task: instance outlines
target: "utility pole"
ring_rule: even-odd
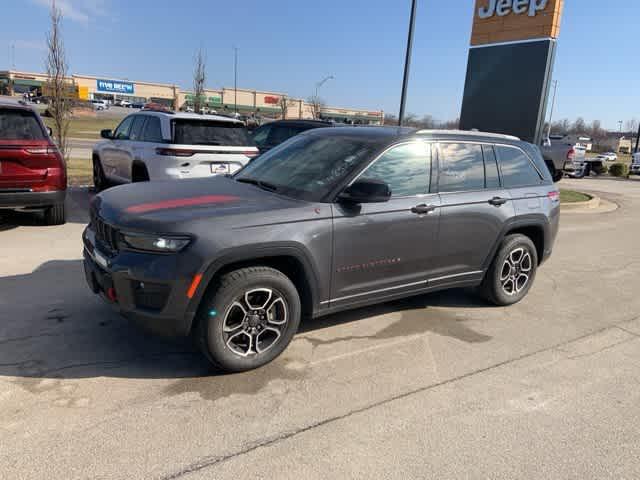
[[[547,139],[550,139],[551,133],[551,127],[553,116],[556,99],[557,90],[558,86],[558,80],[556,80],[552,83],[554,83],[554,92],[553,94],[551,107],[549,121],[548,128]]]
[[[11,61],[12,66],[12,68],[14,71],[16,67],[15,64],[15,44],[14,42],[11,46],[12,58],[12,63]]]
[[[234,110],[237,117],[238,110],[237,107],[237,75],[238,53],[238,48],[234,46],[234,101]]]
[[[399,116],[398,121],[398,125],[401,126],[404,118],[405,110],[406,98],[408,83],[413,40],[413,35],[415,23],[417,0],[412,0],[408,35],[406,51],[403,81]]]
[[[619,128],[619,132],[622,133],[623,122],[621,119],[619,122],[618,120]]]
[[[639,123],[638,131],[637,135],[635,149],[635,153],[638,153],[640,144],[640,121]]]

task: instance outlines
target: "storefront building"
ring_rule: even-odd
[[[143,103],[152,102],[161,104],[173,109],[184,109],[194,104],[194,94],[175,85],[113,78],[108,76],[79,75],[73,74],[68,79],[72,91],[78,100],[106,100],[113,103],[119,100],[126,100],[132,103]],[[209,110],[222,114],[232,114],[236,112],[240,115],[288,119],[313,118],[313,108],[303,100],[289,97],[286,93],[245,89],[221,88],[223,89],[205,89],[202,104],[207,106]],[[0,94],[21,96],[26,93],[36,97],[46,95],[46,74],[14,71],[0,71]],[[385,114],[381,111],[373,111],[345,108],[323,107],[320,113],[321,118],[341,123],[366,124],[381,125]]]

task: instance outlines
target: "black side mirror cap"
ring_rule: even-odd
[[[353,203],[357,204],[364,203],[382,203],[387,202],[391,198],[392,192],[390,187],[385,181],[374,179],[359,179],[343,191],[338,197],[339,201],[347,203]]]
[[[113,133],[111,129],[103,129],[102,131],[101,129],[100,136],[103,138],[108,139],[112,139],[113,137]]]

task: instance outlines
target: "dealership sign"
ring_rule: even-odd
[[[545,9],[549,0],[489,0],[489,4],[487,6],[478,8],[478,16],[482,19],[492,18],[495,14],[499,17],[503,17],[512,13],[517,15],[528,14],[529,17],[534,17]]]
[[[125,82],[112,80],[107,80],[97,79],[97,91],[100,92],[112,93],[121,94],[127,94],[134,95],[134,84],[129,82]]]
[[[280,97],[276,96],[264,96],[263,100],[265,104],[268,104],[277,105],[280,100]]]

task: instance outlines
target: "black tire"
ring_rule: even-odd
[[[44,213],[44,221],[45,225],[53,226],[54,225],[61,225],[65,223],[65,207],[64,203],[60,203],[46,209]]]
[[[147,168],[144,164],[134,164],[132,168],[132,182],[144,182],[149,181],[149,176]]]
[[[108,181],[106,178],[100,159],[97,157],[93,157],[93,176],[94,192],[100,192],[106,189],[110,186]]]
[[[561,170],[557,170],[552,162],[546,162],[546,164],[550,173],[554,183],[558,182],[563,178],[564,174],[565,173]]]
[[[270,362],[282,353],[290,343],[298,328],[301,316],[301,304],[298,292],[289,278],[280,271],[267,267],[250,267],[233,271],[222,276],[210,294],[206,294],[201,303],[196,321],[194,338],[199,348],[214,366],[229,372],[239,372],[257,368]],[[238,299],[244,299],[247,292],[257,291],[256,289],[271,290],[273,297],[281,298],[286,308],[283,315],[286,320],[280,329],[280,333],[263,352],[251,351],[251,345],[257,350],[253,336],[247,351],[252,353],[243,356],[231,348],[245,349],[231,345],[233,335],[246,340],[250,337],[244,331],[251,328],[249,315],[242,315],[244,320],[235,323],[239,325],[247,324],[247,328],[240,326],[230,332],[225,332],[225,322],[229,326],[227,319],[231,317],[233,311],[242,312],[235,304]],[[273,335],[265,330],[254,337],[258,339],[265,333],[269,339]],[[264,319],[264,325],[268,326],[269,322]],[[266,309],[271,309],[276,302]],[[242,306],[247,306],[246,301]]]
[[[505,306],[514,304],[522,300],[528,293],[535,279],[538,263],[537,249],[530,238],[521,234],[513,234],[506,237],[495,256],[489,269],[485,275],[480,290],[483,297],[489,302],[499,306]],[[523,252],[523,261],[529,255],[529,265],[520,266],[519,270],[516,266],[505,264],[512,254],[516,260],[519,249]],[[505,279],[505,272],[509,268],[509,279]],[[524,279],[523,274],[527,276],[526,283]],[[511,277],[516,277],[515,283]]]

